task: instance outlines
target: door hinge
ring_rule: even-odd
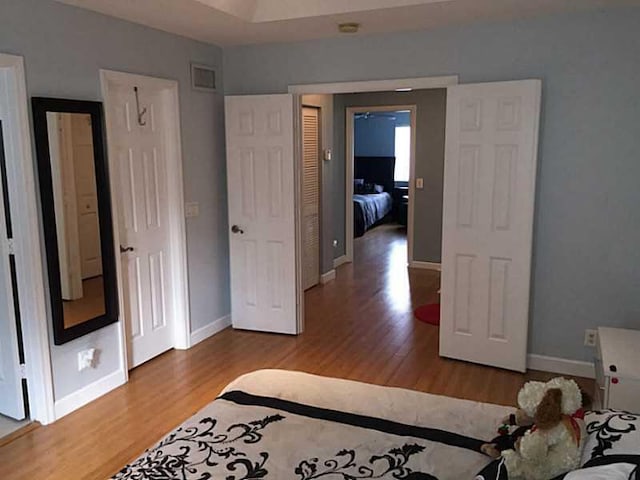
[[[15,253],[15,247],[14,240],[13,238],[9,238],[8,240],[7,238],[7,244],[8,254],[10,255],[14,255]]]
[[[20,378],[23,379],[27,379],[26,366],[25,364],[20,364],[19,368],[20,374]]]

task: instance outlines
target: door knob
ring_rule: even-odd
[[[237,225],[233,225],[231,228],[232,233],[237,234],[244,234],[244,231]]]
[[[120,246],[120,251],[121,253],[132,252],[135,250],[134,247],[128,246],[130,247],[125,247],[121,245]]]

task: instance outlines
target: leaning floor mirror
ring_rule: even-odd
[[[41,200],[51,302],[54,343],[60,345],[117,321],[117,291],[115,275],[115,260],[109,186],[104,137],[102,104],[97,102],[44,98],[33,98],[32,103]]]

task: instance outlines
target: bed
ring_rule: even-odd
[[[395,157],[371,157],[355,156],[354,161],[354,193],[353,197],[354,221],[354,237],[360,237],[368,230],[380,223],[393,211],[393,200]]]
[[[506,476],[475,476],[493,462],[478,451],[484,439],[493,437],[500,418],[511,412],[512,408],[404,390],[281,370],[262,370],[245,375],[228,385],[217,399],[112,478],[119,480],[206,480],[210,479],[243,480],[253,479],[344,480],[368,479],[459,480],[478,478],[508,480]],[[637,416],[615,413],[606,417],[591,417],[591,432],[585,452],[588,458],[595,452],[595,468],[617,468],[625,477],[567,476],[566,480],[614,478],[638,480],[630,473],[639,463],[640,432],[628,426],[640,422]],[[603,457],[616,443],[623,446],[618,455]]]

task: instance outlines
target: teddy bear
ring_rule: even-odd
[[[505,420],[506,424],[498,431],[502,434],[483,446],[481,451],[494,458],[502,458],[510,480],[549,480],[579,467],[585,434],[584,415],[582,408],[582,393],[575,381],[559,377],[546,382],[532,381],[526,383],[519,392],[518,397],[519,409]],[[516,431],[510,432],[510,426],[517,426]]]

